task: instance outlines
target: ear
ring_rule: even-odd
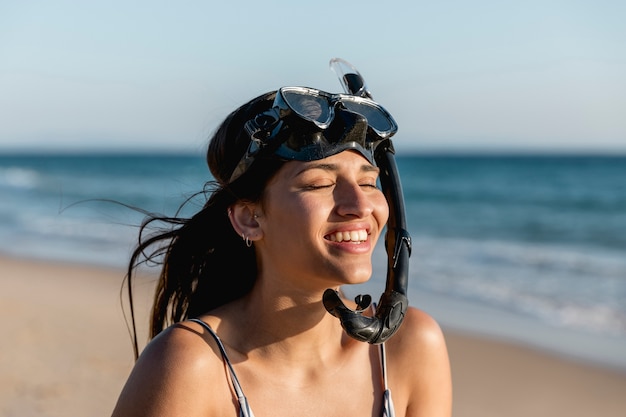
[[[236,233],[244,239],[248,239],[251,241],[259,241],[263,236],[263,231],[258,221],[257,220],[259,216],[256,213],[256,206],[252,204],[239,202],[232,205],[228,210],[228,215],[232,226]]]

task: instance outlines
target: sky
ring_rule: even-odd
[[[197,151],[205,148],[208,137],[230,111],[259,94],[287,85],[302,85],[340,93],[342,88],[328,64],[330,59],[338,56],[352,63],[364,77],[375,99],[390,111],[400,126],[393,142],[398,152],[446,152],[521,151],[626,153],[626,4],[623,0],[429,1],[416,0],[220,1],[54,1],[0,0],[0,151],[30,150],[47,151]]]

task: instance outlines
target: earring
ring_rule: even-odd
[[[248,236],[245,236],[243,232],[241,235],[243,240],[244,240],[245,244],[247,247],[251,247],[252,245],[252,243]]]

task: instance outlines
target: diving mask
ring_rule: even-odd
[[[235,180],[248,170],[257,157],[263,154],[272,154],[286,160],[308,161],[321,159],[349,149],[358,151],[374,164],[374,152],[378,144],[396,134],[397,125],[392,116],[380,105],[371,99],[347,94],[333,94],[307,87],[282,87],[277,92],[271,109],[257,115],[245,123],[244,127],[250,138],[250,143],[246,152],[231,175],[230,182]]]

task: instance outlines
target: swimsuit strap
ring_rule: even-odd
[[[380,352],[381,368],[383,379],[384,390],[383,395],[383,404],[382,417],[394,417],[395,413],[390,389],[388,388],[387,373],[386,351],[385,347],[385,343],[381,343],[379,351]]]
[[[388,390],[387,369],[386,353],[385,344],[381,342],[379,351],[381,364],[381,369],[383,378],[384,390]]]
[[[382,417],[395,417],[395,412],[391,395],[391,392],[388,386],[387,369],[386,350],[384,342],[380,344],[379,352],[381,368],[381,371],[383,379],[383,386],[384,390],[383,394],[383,398]],[[376,307],[376,303],[373,303],[372,306],[375,314]]]
[[[215,340],[222,355],[224,361],[228,367],[233,387],[236,393],[240,408],[240,417],[254,417],[254,416],[250,409],[249,405],[238,380],[233,367],[229,359],[224,346],[221,340],[212,328],[206,323],[199,319],[195,318],[189,320],[199,324],[204,327]]]
[[[384,342],[379,345],[379,355],[380,359],[381,369],[383,379],[384,391],[388,391],[387,369],[386,354],[385,344]],[[377,304],[372,302],[372,308],[374,315],[376,312]]]

